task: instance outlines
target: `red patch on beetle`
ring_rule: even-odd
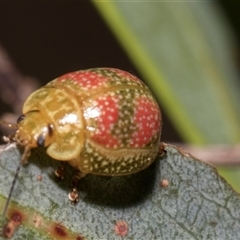
[[[134,121],[136,124],[138,130],[137,131],[133,133],[131,146],[136,147],[143,147],[151,141],[153,137],[157,136],[160,130],[160,118],[159,109],[157,105],[153,100],[146,97],[140,97],[137,101],[137,103],[135,107],[136,108],[134,117]]]
[[[79,71],[77,72],[69,73],[62,76],[58,78],[58,81],[61,82],[68,81],[77,82],[79,86],[80,86],[84,89],[82,90],[87,90],[96,89],[106,84],[107,82],[107,78],[99,74],[89,71]]]
[[[122,221],[117,221],[114,227],[115,233],[115,234],[120,236],[123,237],[127,235],[128,233],[128,224],[124,221],[120,220]]]
[[[95,142],[103,145],[108,148],[113,148],[114,146],[117,147],[120,143],[118,138],[112,135],[111,131],[113,127],[117,122],[119,113],[118,104],[118,97],[116,96],[107,95],[99,97],[96,101],[97,102],[96,107],[96,108],[100,109],[99,111],[100,115],[97,119],[97,128],[96,132],[93,133],[92,138]]]

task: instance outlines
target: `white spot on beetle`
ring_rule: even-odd
[[[100,109],[97,107],[91,107],[87,108],[84,112],[84,117],[88,119],[91,118],[96,118],[100,116]]]
[[[70,123],[70,124],[78,122],[78,116],[76,114],[70,113],[71,114],[66,114],[60,121],[59,119],[59,123],[64,125]]]

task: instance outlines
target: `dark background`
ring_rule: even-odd
[[[77,1],[48,1],[44,2],[36,1],[0,1],[0,43],[9,55],[21,74],[35,77],[40,80],[42,85],[62,74],[71,71],[96,67],[115,67],[129,71],[141,78],[140,74],[130,61],[127,56],[97,12],[91,2]],[[239,14],[240,4],[235,1],[223,1],[218,3],[226,15],[233,30],[235,31],[239,43],[240,37],[240,29]],[[162,141],[180,142],[181,138],[177,133],[164,112],[162,111],[164,124]],[[9,107],[5,104],[0,102],[0,115]],[[238,56],[238,50],[236,50]]]

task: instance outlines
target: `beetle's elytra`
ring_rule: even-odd
[[[82,176],[89,173],[103,175],[114,176],[131,174],[139,171],[150,165],[158,155],[159,150],[162,120],[159,106],[147,86],[136,77],[129,73],[118,69],[108,68],[94,68],[91,69],[69,73],[57,78],[30,95],[23,106],[23,114],[17,120],[17,131],[13,138],[16,143],[25,147],[27,153],[31,149],[39,146],[46,147],[46,151],[53,159],[67,162],[82,173]]]

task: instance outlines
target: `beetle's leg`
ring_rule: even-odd
[[[76,204],[79,200],[79,196],[78,192],[76,188],[73,188],[69,194],[68,193],[68,197],[72,204]]]
[[[77,190],[77,186],[79,182],[79,180],[87,175],[87,173],[83,173],[79,171],[76,175],[74,175],[71,182],[72,188],[71,192],[68,195],[69,200],[74,204],[78,202],[79,200],[79,195]]]
[[[2,137],[3,141],[7,143],[8,144],[9,144],[16,141],[15,138],[15,134],[10,134],[12,135],[4,136]]]
[[[158,156],[160,157],[164,156],[167,152],[165,149],[165,144],[164,143],[160,143],[159,149],[159,153]]]
[[[65,171],[65,164],[66,166],[65,162],[62,162],[60,166],[55,170],[55,176],[59,178],[60,179],[64,179]]]

